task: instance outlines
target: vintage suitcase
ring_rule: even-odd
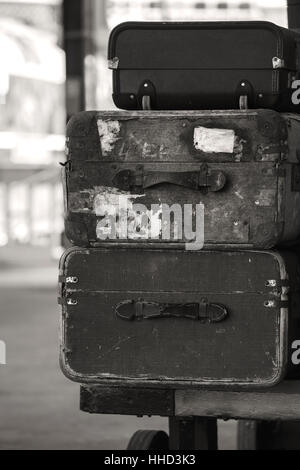
[[[262,248],[269,249],[283,242],[298,239],[300,232],[300,120],[299,115],[283,114],[269,110],[228,111],[152,112],[148,111],[126,112],[117,111],[105,112],[83,112],[72,118],[68,125],[67,136],[67,160],[64,170],[66,213],[66,233],[71,242],[78,246],[99,246],[103,243],[151,243],[155,246],[172,242],[179,248],[195,240],[200,247],[204,237],[204,248]],[[191,234],[187,229],[188,222],[194,226]],[[187,248],[194,249],[193,242]],[[141,205],[145,210],[139,212]]]
[[[113,71],[113,98],[117,107],[129,110],[150,108],[161,110],[215,109],[256,108],[268,108],[284,111],[296,112],[300,107],[292,102],[293,82],[298,78],[300,66],[299,34],[267,22],[189,22],[185,23],[147,22],[120,23],[111,33],[108,52],[109,66]]]
[[[294,253],[260,251],[216,252],[205,251],[195,252],[172,250],[142,249],[131,247],[126,249],[112,248],[85,249],[71,248],[61,260],[60,279],[62,314],[61,367],[69,379],[83,383],[183,388],[201,386],[269,387],[287,377],[291,367],[294,376],[299,376],[299,364],[290,364],[300,332],[299,260]]]

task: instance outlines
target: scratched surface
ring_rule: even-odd
[[[290,272],[282,258],[269,252],[199,252],[195,253],[171,251],[129,249],[113,250],[99,248],[86,250],[75,249],[66,256],[64,267],[65,276],[77,276],[79,281],[76,285],[66,284],[64,297],[76,301],[76,305],[63,307],[63,341],[62,358],[65,372],[75,380],[82,382],[120,383],[124,384],[187,387],[191,385],[238,385],[253,386],[270,385],[278,380],[286,373],[287,331],[288,314],[291,327],[297,328],[297,317],[292,324],[292,313],[281,307],[281,300],[287,300],[283,290],[266,286],[266,280],[286,278],[286,269]],[[116,306],[122,302],[140,300],[165,304],[200,304],[204,298],[206,302],[224,305],[229,315],[220,323],[202,322],[188,318],[169,317],[127,321],[116,316]],[[272,308],[267,308],[264,303],[269,300],[276,302]],[[291,264],[296,265],[296,259],[293,255]]]
[[[68,126],[67,151],[70,164],[66,168],[67,230],[69,238],[80,246],[85,238],[94,246],[104,240],[105,228],[103,221],[105,214],[115,215],[117,220],[124,216],[117,207],[118,196],[129,203],[127,215],[128,222],[137,221],[127,238],[136,242],[143,241],[143,228],[149,229],[152,221],[157,225],[162,205],[192,204],[195,225],[195,207],[200,204],[204,204],[204,238],[207,246],[231,244],[240,247],[271,248],[280,241],[298,238],[300,231],[300,192],[291,190],[291,182],[294,169],[293,165],[298,165],[298,156],[300,121],[290,115],[283,115],[267,110],[256,111],[166,112],[88,112],[77,115]],[[202,181],[212,181],[221,172],[226,182],[218,191],[212,191],[209,184],[195,188],[188,184],[172,183],[172,176],[188,173]],[[162,228],[156,241],[173,241],[182,243],[189,241],[184,231],[183,222],[179,228],[175,226],[171,217],[171,240],[162,240]],[[139,213],[133,208],[137,203],[146,206],[146,217],[142,223]],[[144,188],[148,175],[156,176],[156,182]],[[131,184],[122,179],[123,172],[128,173]],[[126,239],[117,232],[117,240],[110,236],[112,242]],[[157,206],[153,214],[152,205]]]

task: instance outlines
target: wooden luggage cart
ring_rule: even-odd
[[[300,429],[300,381],[289,381],[267,390],[251,392],[239,392],[215,390],[201,390],[177,391],[171,390],[114,388],[95,386],[81,386],[81,411],[96,414],[114,414],[144,416],[161,416],[169,419],[169,435],[161,431],[138,431],[132,438],[127,449],[161,450],[202,449],[217,449],[217,419],[234,419],[239,420],[239,430],[238,449],[263,449],[300,448],[300,439],[298,439]],[[74,70],[79,70],[76,78],[81,84],[81,100],[78,99],[78,111],[84,109],[83,65],[84,57],[77,54],[72,57],[70,44],[74,41],[79,41],[80,35],[70,35],[66,27],[67,72],[68,76],[73,78]],[[288,0],[289,28],[296,29],[300,27],[300,3],[296,0]],[[74,103],[70,102],[68,107],[69,114],[74,111]],[[70,1],[64,0],[65,10]],[[65,28],[66,26],[67,11],[65,11]],[[80,9],[77,14],[82,17]],[[69,80],[67,84],[73,82]]]
[[[156,416],[167,417],[169,421],[169,435],[162,431],[137,431],[130,440],[127,450],[217,450],[217,419],[230,419],[239,420],[238,439],[238,450],[294,450],[300,448],[300,381],[287,381],[271,389],[252,392],[239,392],[215,390],[198,390],[182,391],[132,388],[132,389],[93,386],[81,387],[81,400],[80,407],[82,411],[94,414],[111,414],[143,416]]]

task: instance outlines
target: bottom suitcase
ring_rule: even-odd
[[[181,388],[202,386],[243,387],[251,388],[273,386],[288,375],[298,375],[297,357],[297,342],[300,338],[300,323],[299,266],[298,257],[292,252],[249,251],[239,252],[187,252],[171,249],[144,249],[126,248],[71,249],[62,257],[60,271],[60,302],[62,306],[62,329],[61,364],[63,372],[71,379],[81,383]]]

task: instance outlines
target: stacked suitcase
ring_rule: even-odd
[[[109,49],[109,65],[114,71],[114,99],[117,106],[128,111],[84,112],[72,118],[67,131],[67,162],[64,169],[66,232],[74,247],[62,257],[60,269],[60,301],[62,305],[62,335],[61,358],[62,369],[68,377],[83,384],[100,384],[112,386],[175,388],[204,386],[246,388],[269,387],[286,378],[299,377],[297,345],[300,338],[300,265],[296,245],[300,231],[300,118],[292,97],[292,86],[300,68],[297,34],[264,22],[248,23],[130,23],[119,26],[112,32]],[[191,219],[193,224],[187,232],[185,225]]]

